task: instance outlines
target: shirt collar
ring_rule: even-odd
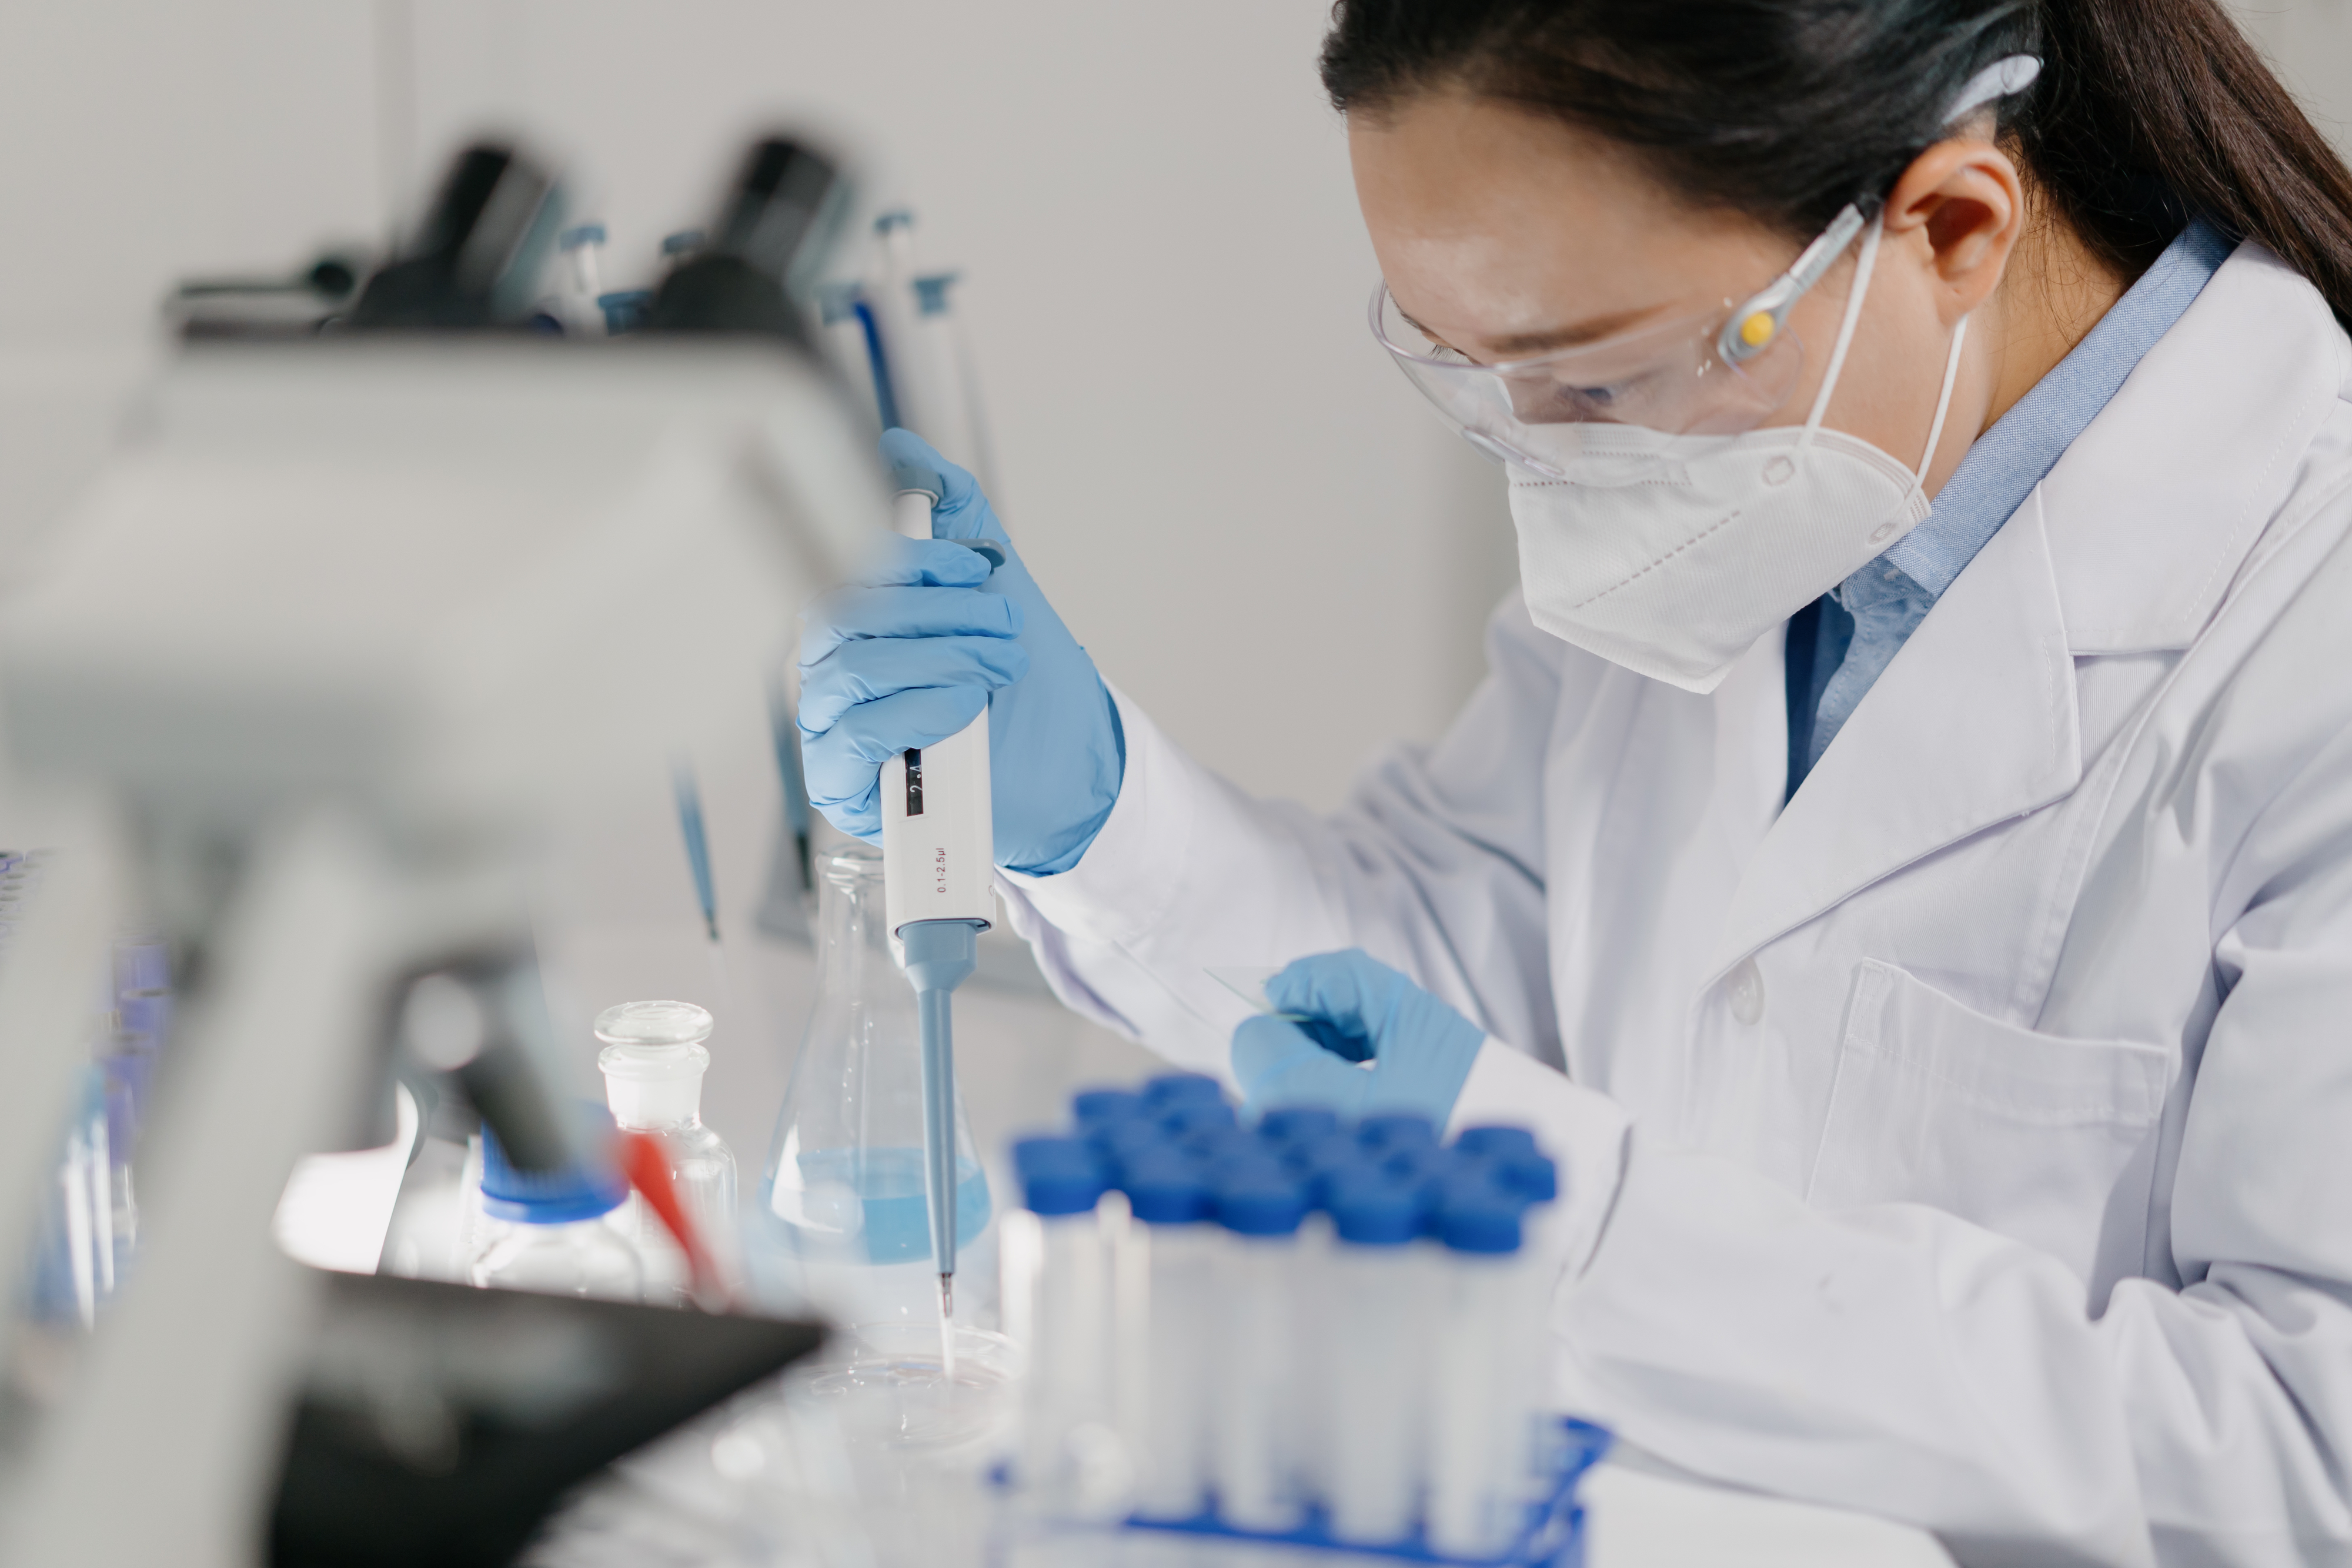
[[[2201,219],[2192,222],[2063,360],[1972,444],[1958,469],[1937,495],[1930,515],[1880,557],[1926,591],[1929,600],[1940,597],[2106,404],[2146,354],[2184,314],[2234,247],[2227,238]]]

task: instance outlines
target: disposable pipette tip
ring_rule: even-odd
[[[716,945],[720,939],[715,917],[715,913],[706,912],[706,927],[709,940]]]
[[[953,1275],[950,1273],[942,1273],[940,1277],[941,1316],[943,1323],[951,1320],[953,1313],[952,1293]]]

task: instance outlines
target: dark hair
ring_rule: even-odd
[[[1913,158],[1940,138],[1942,113],[1973,74],[2007,55],[2031,54],[2044,63],[2032,89],[1999,105],[2000,139],[2017,153],[2028,179],[2100,256],[2135,271],[2197,214],[2234,236],[2256,238],[2315,285],[2340,319],[2352,323],[2352,175],[2215,0],[1336,0],[1321,60],[1323,83],[1338,109],[1378,113],[1423,91],[1451,88],[1549,113],[1633,150],[1689,199],[1739,211],[1808,238],[1850,201],[1882,199]]]

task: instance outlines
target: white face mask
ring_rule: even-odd
[[[1510,469],[1510,505],[1518,539],[1524,594],[1536,626],[1614,663],[1695,693],[1711,693],[1736,661],[1762,636],[1887,549],[1928,514],[1922,481],[1944,427],[1968,323],[1955,329],[1933,421],[1916,469],[1855,436],[1822,427],[1870,281],[1884,228],[1874,221],[1864,238],[1853,286],[1823,381],[1806,424],[1724,436],[1671,435],[1628,425],[1587,427],[1581,452],[1565,460],[1561,479]]]

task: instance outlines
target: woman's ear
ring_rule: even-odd
[[[1888,196],[1884,215],[1885,233],[1894,239],[1917,233],[1922,236],[1948,322],[1976,310],[1994,292],[2023,229],[2025,209],[2022,182],[2011,158],[1987,140],[1957,137],[1932,145],[1908,166]]]

